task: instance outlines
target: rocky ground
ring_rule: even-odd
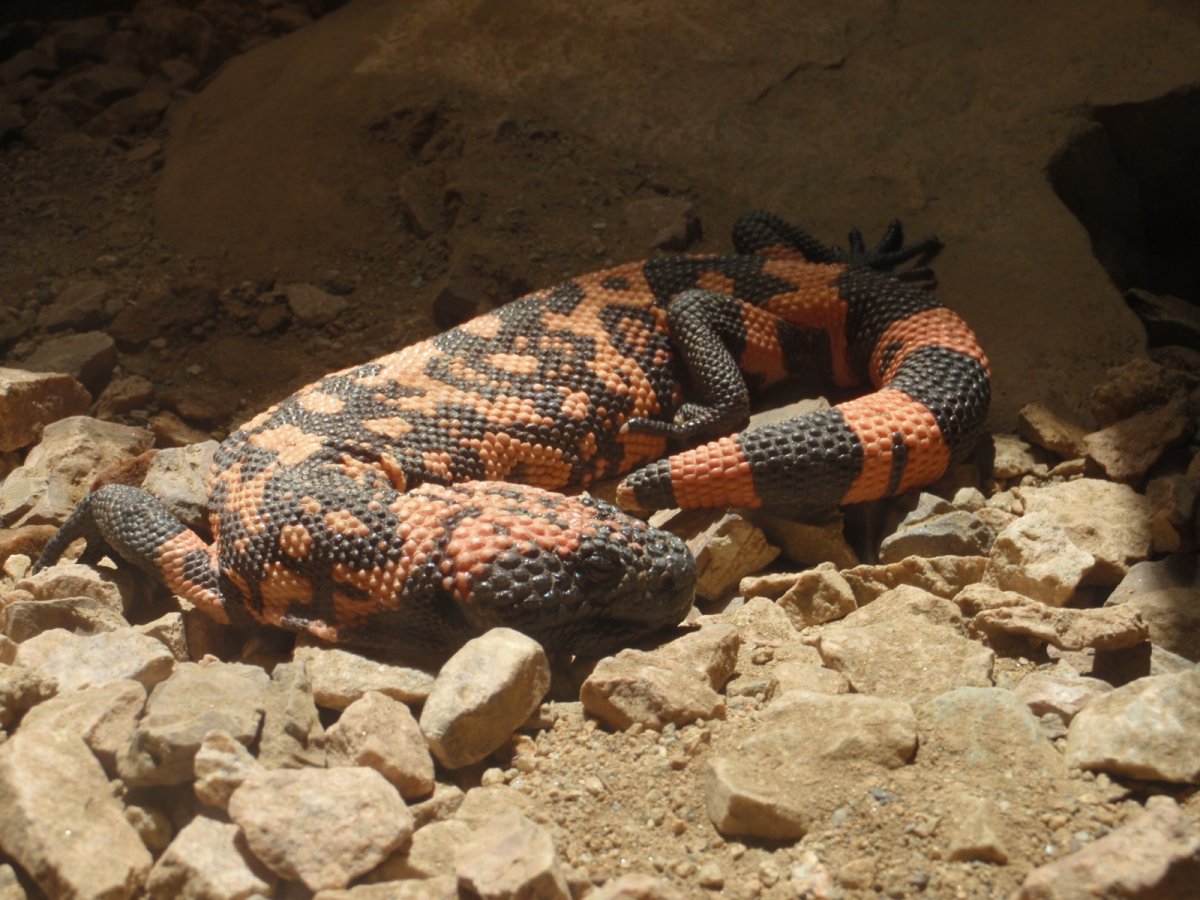
[[[370,140],[398,163],[387,193],[355,188],[375,227],[329,253],[314,239],[311,265],[288,264],[268,238],[209,255],[179,236],[186,190],[162,184],[180,128],[198,129],[196,107],[232,57],[309,30],[334,4],[227,3],[141,2],[130,11],[51,23],[22,19],[0,24],[0,217],[5,298],[0,320],[0,704],[0,896],[340,897],[566,896],[891,897],[1188,897],[1200,871],[1200,577],[1195,568],[1200,400],[1195,321],[1185,304],[1141,293],[1158,347],[1094,378],[1081,404],[1056,412],[1029,400],[1008,365],[1005,405],[1020,410],[971,461],[925,493],[818,526],[751,514],[659,517],[690,540],[705,576],[690,629],[669,643],[596,661],[550,660],[519,634],[491,632],[437,669],[218,627],[130,571],[65,563],[31,576],[30,560],[101,472],[143,482],[190,522],[199,516],[212,437],[319,373],[367,358],[555,277],[648,252],[724,246],[704,212],[711,190],[674,162],[634,162],[550,115],[419,92],[369,127]],[[397,284],[415,301],[397,305]]]

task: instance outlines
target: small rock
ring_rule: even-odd
[[[1087,458],[1096,463],[1109,479],[1134,485],[1141,484],[1149,470],[1168,448],[1183,440],[1189,433],[1191,428],[1184,398],[1180,397],[1155,409],[1140,412],[1084,437],[1084,448]]]
[[[726,512],[707,527],[687,540],[688,546],[696,560],[698,579],[696,593],[698,599],[712,601],[723,599],[731,593],[741,578],[766,566],[779,555],[779,549],[769,544],[761,529],[735,513]]]
[[[683,896],[669,881],[642,873],[623,875],[608,881],[588,894],[588,900],[683,900]]]
[[[913,525],[905,526],[883,540],[880,547],[880,561],[885,564],[899,561],[910,556],[928,557],[951,556],[983,556],[987,554],[995,538],[995,533],[989,525],[975,514],[959,510],[954,510],[945,514],[925,519]]]
[[[155,639],[165,646],[177,662],[187,662],[192,660],[188,643],[186,622],[182,612],[169,612],[146,624],[134,626],[134,630],[138,633]]]
[[[16,580],[12,590],[28,592],[32,599],[38,601],[49,601],[59,598],[87,597],[117,613],[123,613],[129,606],[131,598],[124,594],[117,573],[77,563],[60,563],[32,575]]]
[[[533,799],[511,786],[500,784],[473,788],[466,792],[452,818],[477,826],[483,824],[510,810],[525,812],[533,812]]]
[[[0,528],[0,564],[7,564],[7,560],[15,555],[23,555],[31,560],[38,558],[45,546],[57,531],[57,525],[27,525],[21,527],[5,529]]]
[[[1083,455],[1083,440],[1086,433],[1085,429],[1077,424],[1062,417],[1041,404],[1031,403],[1023,407],[1018,413],[1018,432],[1022,438],[1051,452],[1065,459],[1073,459]]]
[[[725,621],[729,621],[734,627],[742,645],[765,645],[772,646],[790,642],[796,639],[797,633],[788,614],[776,603],[765,597],[750,597],[742,606],[733,612],[732,617],[727,613],[720,617]]]
[[[193,762],[205,736],[211,731],[225,731],[247,745],[257,737],[263,712],[263,698],[269,678],[261,668],[242,664],[207,664],[183,663],[176,666],[172,676],[154,688],[147,702],[145,712],[118,766],[122,777],[128,784],[140,786],[181,784],[193,778]]]
[[[329,766],[366,766],[380,771],[397,789],[405,799],[422,797],[432,792],[434,785],[434,765],[419,725],[406,705],[377,692],[369,692],[345,709],[335,724],[328,729],[325,741]]]
[[[718,690],[726,683],[735,670],[741,638],[739,630],[730,624],[715,623],[706,625],[660,647],[653,653],[658,659],[687,668],[704,677],[710,686]]]
[[[1180,386],[1170,372],[1162,366],[1147,359],[1136,358],[1121,366],[1109,370],[1104,381],[1092,388],[1091,403],[1093,415],[1097,423],[1104,428],[1145,410],[1166,403]]]
[[[1078,713],[1098,696],[1112,690],[1112,686],[1103,680],[1076,675],[1061,674],[1054,672],[1032,672],[1020,681],[1015,688],[1016,695],[1039,717],[1049,714],[1055,715],[1068,725]]]
[[[626,649],[613,656],[602,659],[581,686],[580,697],[586,712],[616,729],[623,730],[636,723],[652,728],[659,728],[668,723],[683,725],[699,719],[725,718],[725,701],[711,686],[698,679],[694,670],[644,651]]]
[[[236,825],[197,815],[178,834],[155,864],[146,885],[147,894],[156,900],[181,897],[196,898],[248,898],[254,895],[268,895],[274,889],[276,878],[250,855]]]
[[[258,760],[267,768],[298,768],[307,766],[322,767],[326,765],[324,733],[307,670],[303,663],[277,663],[271,673],[271,682],[264,694],[264,715],[259,740]]]
[[[846,540],[843,523],[840,514],[824,524],[808,524],[756,510],[749,513],[750,520],[763,530],[770,544],[778,546],[784,556],[797,566],[815,566],[828,561],[840,569],[858,565],[860,561],[856,553]]]
[[[84,133],[99,137],[150,132],[158,126],[171,101],[171,96],[166,90],[145,90],[117,101],[83,125]]]
[[[841,574],[854,592],[856,602],[859,607],[867,605],[888,591],[902,585],[918,587],[939,597],[953,598],[964,586],[982,581],[987,562],[985,558],[951,556],[931,558],[910,557],[899,562],[882,565],[862,565],[842,570]]]
[[[163,449],[154,454],[141,486],[160,500],[172,515],[191,528],[207,528],[207,506],[208,498],[207,477],[218,446],[217,441],[207,440],[201,443]]]
[[[410,879],[422,879],[455,874],[455,861],[475,830],[468,822],[453,820],[436,821],[416,830],[407,848],[389,858],[367,877],[374,881],[387,882]]]
[[[62,524],[90,488],[95,473],[121,460],[133,458],[150,447],[153,437],[144,430],[74,415],[45,426],[40,443],[30,451],[23,465],[11,473],[0,487],[0,522],[10,525],[37,524]]]
[[[176,664],[169,651],[157,641],[128,629],[83,636],[58,629],[53,629],[32,637],[18,646],[16,661],[57,681],[60,691],[72,691],[109,684],[116,681],[135,680],[149,690],[168,677]]]
[[[70,375],[43,372],[37,373],[18,369],[0,368],[0,452],[17,450],[39,441],[44,426],[60,419],[85,413],[91,401],[90,393]]]
[[[194,757],[193,770],[195,775],[194,792],[201,802],[222,810],[227,810],[230,797],[245,780],[263,768],[241,741],[223,730],[213,730],[206,733]]]
[[[104,389],[97,399],[94,411],[95,417],[102,420],[109,420],[117,416],[127,414],[136,409],[145,408],[154,398],[154,386],[150,381],[138,375],[125,375],[113,379]]]
[[[168,410],[163,410],[150,417],[147,423],[153,432],[156,446],[168,448],[182,448],[190,446],[202,446],[211,440],[211,435],[207,432],[187,424],[176,414]]]
[[[104,281],[89,280],[69,284],[53,300],[39,311],[36,320],[37,327],[52,331],[66,329],[74,331],[85,331],[100,327],[111,317],[108,306],[111,290],[110,286]]]
[[[1200,744],[1194,738],[1200,731],[1200,669],[1193,668],[1176,674],[1140,678],[1097,698],[1075,717],[1069,729],[1066,746],[1066,759],[1076,767],[1144,779],[1196,784],[1200,782]]]
[[[983,610],[1025,605],[1039,602],[1013,591],[1006,591],[985,583],[965,586],[953,599],[965,616],[973,617]]]
[[[345,298],[330,294],[311,284],[295,283],[282,289],[294,317],[299,324],[309,327],[321,327],[339,318],[350,304]]]
[[[1101,650],[1115,650],[1138,645],[1149,639],[1149,629],[1134,607],[1118,606],[1095,609],[1059,609],[1039,603],[1028,603],[1018,606],[1010,606],[981,611],[974,617],[973,626],[989,635],[1012,634],[1028,636],[1067,650],[1090,648]]]
[[[281,878],[302,881],[310,891],[345,887],[354,879],[371,870],[412,836],[412,818],[397,792],[378,771],[366,768],[304,769],[263,770],[252,775],[231,796],[228,807],[230,819],[240,827],[253,854]]]
[[[1196,544],[1193,524],[1200,487],[1200,476],[1175,474],[1154,478],[1147,484],[1145,494],[1153,510],[1151,524],[1153,553],[1159,554],[1193,550]]]
[[[1090,900],[1097,897],[1153,897],[1162,900],[1182,900],[1193,892],[1197,856],[1200,852],[1200,833],[1195,822],[1173,805],[1150,810],[1068,856],[1034,869],[1025,879],[1017,896],[1018,900]]]
[[[27,369],[32,371],[65,373],[75,379],[95,395],[107,384],[117,363],[117,352],[114,340],[103,332],[92,331],[58,337],[44,342],[21,364]]]
[[[1105,606],[1130,605],[1137,609],[1149,627],[1150,639],[1155,645],[1196,662],[1200,662],[1200,569],[1193,554],[1177,554],[1158,561],[1148,561],[1135,564],[1106,601]]]
[[[645,249],[656,249],[677,252],[684,251],[701,237],[701,225],[692,203],[685,198],[657,196],[627,201],[624,208],[625,223],[632,240]]]
[[[463,790],[456,785],[436,782],[431,797],[410,804],[409,808],[414,820],[414,826],[418,831],[434,821],[449,818],[460,806],[465,795]]]
[[[156,287],[143,292],[128,302],[108,325],[107,331],[123,349],[137,348],[154,339],[174,331],[188,329],[201,324],[215,314],[219,306],[219,291],[218,286],[203,279],[183,280],[167,289]]]
[[[994,434],[992,438],[994,451],[992,473],[995,478],[1007,481],[1018,480],[1026,476],[1044,478],[1048,473],[1048,466],[1042,461],[1029,444],[1014,435],[1004,434]]]
[[[961,687],[939,695],[918,708],[921,738],[920,757],[955,773],[955,777],[992,785],[998,771],[1023,770],[1031,774],[1046,773],[1049,777],[1065,775],[1066,769],[1061,757],[1044,734],[1032,712],[1012,691],[1000,688]]]
[[[96,634],[128,628],[129,624],[120,613],[94,599],[86,597],[67,597],[62,599],[17,601],[10,602],[0,610],[0,632],[19,643],[48,630],[61,629],[80,634]]]
[[[68,691],[44,702],[30,710],[21,721],[20,733],[27,734],[35,732],[76,736],[83,740],[107,771],[115,773],[117,756],[129,742],[146,701],[146,688],[134,680],[120,680],[96,687]]]
[[[0,746],[0,806],[5,812],[0,818],[0,849],[34,879],[47,896],[132,898],[141,887],[152,864],[152,857],[125,816],[122,805],[114,796],[103,768],[89,749],[78,737],[36,731],[16,734]]]
[[[7,729],[16,721],[19,715],[54,696],[57,691],[57,685],[54,679],[34,669],[8,664],[0,664],[0,729]]]
[[[1010,855],[1000,835],[1003,831],[1003,820],[997,807],[991,801],[968,794],[960,794],[950,803],[954,813],[951,827],[947,836],[947,855],[949,859],[961,862],[975,861],[1002,864],[1006,863]]]
[[[818,625],[844,618],[857,608],[854,592],[848,582],[832,563],[822,563],[813,569],[798,574],[793,585],[779,598],[778,605],[789,617],[794,627],[798,629],[813,625]]]
[[[844,674],[825,667],[816,648],[801,644],[793,644],[777,652],[778,663],[772,671],[777,684],[776,699],[782,699],[788,692],[796,690],[832,694],[844,694],[850,691],[849,681]],[[782,653],[787,653],[786,658],[778,659]]]
[[[425,702],[420,718],[420,727],[435,757],[448,768],[455,769],[481,760],[498,748],[528,719],[549,690],[550,672],[545,652],[536,641],[509,628],[495,628],[480,637],[470,640],[443,665]]]
[[[551,837],[547,831],[517,811],[508,811],[477,828],[473,836],[463,844],[455,870],[460,889],[479,897],[534,897],[549,900],[568,900],[571,894],[557,857]]]
[[[339,711],[369,691],[377,691],[402,702],[420,704],[428,697],[434,681],[433,674],[416,668],[380,662],[346,650],[315,645],[298,644],[293,654],[293,661],[304,664],[318,706]]]
[[[990,583],[1002,589],[1019,593],[1052,606],[1062,606],[1069,602],[1084,579],[1094,569],[1096,561],[1092,555],[1075,544],[1070,533],[1049,514],[1034,512],[1015,520],[997,536],[990,553],[986,577]]]

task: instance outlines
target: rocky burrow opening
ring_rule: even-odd
[[[1145,323],[1150,346],[1184,345],[1200,350],[1200,84],[1177,90],[1150,101],[1095,107],[1089,121],[1052,160],[1047,170],[1056,194],[1088,230],[1096,257]]]

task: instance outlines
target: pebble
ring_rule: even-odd
[[[1096,559],[1072,540],[1071,534],[1047,513],[1030,513],[1014,521],[1000,532],[993,545],[988,559],[986,577],[989,583],[1003,590],[1016,592],[1051,606],[1060,607],[1069,602],[1083,581],[1095,568]]]
[[[285,286],[282,290],[292,314],[298,323],[307,327],[319,327],[327,325],[340,317],[350,304],[346,299],[329,293],[311,284],[297,283]]]
[[[981,784],[993,783],[997,773],[1011,770],[1062,776],[1067,771],[1061,757],[1044,735],[1034,714],[1012,691],[1000,688],[960,687],[938,695],[918,708],[921,734],[920,756],[931,763],[955,767],[961,777],[978,779]]]
[[[880,561],[885,564],[899,561],[909,556],[926,557],[949,556],[986,556],[997,536],[992,527],[976,514],[962,510],[953,510],[943,514],[923,519],[911,525],[905,525],[882,541],[880,549]]]
[[[298,768],[306,766],[323,767],[326,763],[324,733],[310,680],[304,663],[277,663],[271,673],[271,681],[263,695],[263,719],[258,741],[258,760],[268,768]]]
[[[1176,554],[1161,560],[1142,562],[1134,565],[1106,601],[1106,607],[1129,605],[1137,610],[1148,625],[1151,641],[1157,646],[1182,656],[1194,662],[1200,662],[1200,572],[1194,554]]]
[[[293,661],[304,665],[312,686],[312,691],[318,706],[339,711],[369,691],[377,691],[405,703],[423,703],[428,696],[435,677],[427,671],[409,666],[382,662],[348,650],[312,644],[298,643],[293,654]]]
[[[263,768],[259,761],[252,755],[243,742],[224,730],[211,730],[205,734],[195,755],[193,763],[195,796],[203,803],[223,811],[227,810],[230,797],[245,780]]]
[[[1135,358],[1120,366],[1109,369],[1104,380],[1093,387],[1090,396],[1092,413],[1096,421],[1102,428],[1111,425],[1145,410],[1165,403],[1180,386],[1176,376],[1163,366],[1146,358]]]
[[[189,527],[207,529],[207,504],[208,500],[207,479],[218,445],[213,439],[180,447],[169,447],[156,451],[140,485],[161,501],[171,514]]]
[[[1084,437],[1083,448],[1088,459],[1099,467],[1109,479],[1137,486],[1167,449],[1183,440],[1191,432],[1185,399],[1181,396],[1157,408],[1140,412]]]
[[[781,549],[781,554],[797,566],[813,566],[826,562],[832,563],[840,569],[858,565],[860,561],[857,554],[847,541],[843,522],[840,515],[833,517],[830,521],[819,524],[803,523],[757,510],[752,513],[751,520],[763,530],[769,542]]]
[[[16,450],[32,445],[39,440],[44,426],[64,418],[86,413],[91,400],[90,394],[77,380],[66,374],[54,372],[31,372],[20,369],[0,368],[0,452]]]
[[[980,557],[946,556],[929,558],[910,557],[895,563],[879,565],[860,565],[840,572],[854,592],[857,606],[864,606],[888,591],[901,585],[908,585],[920,588],[940,597],[951,598],[967,585],[979,582],[983,578],[987,561]]]
[[[17,664],[29,667],[56,681],[60,691],[79,690],[131,679],[150,689],[168,677],[176,666],[173,656],[160,642],[127,629],[90,635],[77,635],[61,629],[50,629],[19,644],[16,655]]]
[[[146,886],[147,894],[155,900],[184,897],[200,900],[220,900],[224,898],[248,898],[254,895],[266,895],[274,889],[277,880],[273,874],[245,851],[238,826],[201,815],[194,818],[182,828],[151,870]]]
[[[119,680],[95,687],[68,691],[45,701],[29,710],[21,721],[20,733],[28,736],[35,733],[69,735],[81,738],[108,772],[116,772],[118,755],[131,740],[137,721],[145,706],[147,691],[141,683],[131,680]]]
[[[103,332],[91,331],[52,338],[41,343],[34,352],[21,363],[24,367],[32,371],[65,373],[79,382],[94,395],[99,393],[109,381],[118,359],[116,344],[110,336]]]
[[[794,583],[779,597],[778,605],[788,616],[793,626],[798,629],[813,625],[818,625],[844,618],[857,608],[854,591],[847,580],[832,563],[822,563],[811,569],[796,575]]]
[[[980,611],[971,622],[974,627],[987,634],[1023,635],[1069,651],[1090,648],[1100,650],[1114,650],[1135,646],[1149,640],[1149,629],[1136,608],[1129,605],[1079,609],[1062,609],[1035,602],[996,608]]]
[[[345,709],[337,721],[325,732],[325,746],[330,766],[366,766],[380,771],[396,788],[405,800],[428,796],[434,789],[434,765],[419,725],[406,705],[377,692],[368,692]]]
[[[994,451],[992,471],[993,477],[1006,481],[1015,481],[1027,476],[1044,478],[1048,472],[1048,467],[1040,457],[1040,451],[1036,452],[1028,443],[1014,435],[1008,434],[996,434],[991,437]]]
[[[779,548],[770,544],[760,528],[736,513],[726,512],[698,533],[687,538],[687,544],[695,558],[698,577],[696,595],[700,600],[717,601],[725,598],[732,593],[743,576],[758,571],[771,563],[780,553]]]
[[[7,728],[16,722],[21,714],[55,695],[57,691],[57,682],[53,677],[23,666],[0,663],[0,728]]]
[[[527,897],[548,900],[568,900],[571,894],[551,838],[546,830],[517,811],[510,810],[495,817],[481,826],[462,844],[454,872],[461,888],[470,895],[484,898]]]
[[[372,880],[391,881],[406,879],[421,879],[455,874],[455,863],[462,849],[476,831],[471,824],[461,820],[451,819],[443,821],[436,821],[417,829],[407,848],[391,856],[369,876]]]
[[[1038,671],[1029,673],[1015,686],[1015,694],[1038,716],[1053,715],[1068,725],[1078,713],[1096,698],[1113,689],[1112,685],[1100,679],[1071,674]]]
[[[949,859],[961,862],[980,862],[1005,864],[1011,855],[1001,836],[1004,830],[1003,819],[994,801],[967,793],[960,793],[947,804],[954,812],[946,839],[946,854]]]
[[[1056,454],[1065,459],[1073,459],[1083,455],[1083,440],[1087,431],[1081,426],[1061,416],[1039,403],[1031,403],[1023,407],[1018,413],[1018,432],[1022,438]]]
[[[447,768],[454,769],[480,761],[507,741],[537,708],[548,692],[550,683],[549,663],[541,646],[529,637],[507,628],[494,628],[482,636],[469,641],[444,664],[426,698],[420,717],[420,728],[434,756]]]
[[[40,309],[36,319],[37,327],[52,331],[68,329],[74,331],[85,331],[102,326],[111,315],[106,306],[113,290],[107,282],[96,280],[85,280],[69,284],[58,293],[51,302]]]

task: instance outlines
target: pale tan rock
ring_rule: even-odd
[[[409,804],[409,809],[413,816],[414,828],[419,830],[433,821],[447,819],[457,811],[466,793],[456,785],[436,781],[432,794],[427,798]]]
[[[455,874],[456,860],[461,850],[475,832],[475,826],[465,821],[454,819],[436,821],[417,829],[406,849],[392,855],[367,877],[372,881],[394,881],[408,879],[422,879]]]
[[[57,692],[57,682],[53,677],[45,674],[36,669],[4,663],[0,665],[0,728],[7,728],[15,722],[20,714],[53,697]]]
[[[127,821],[131,824],[146,847],[156,856],[165,850],[174,836],[174,830],[170,819],[164,811],[153,807],[143,806],[133,803],[127,803],[124,810]]]
[[[16,580],[11,588],[15,591],[26,591],[36,601],[46,601],[62,598],[87,597],[119,614],[126,612],[133,598],[123,593],[122,585],[113,571],[76,563],[60,563],[34,574]]]
[[[37,635],[19,645],[16,657],[17,663],[34,669],[56,680],[61,691],[80,690],[124,680],[135,680],[150,689],[170,675],[175,666],[175,660],[167,649],[157,641],[128,629],[89,635],[76,635],[60,629],[53,629]]]
[[[230,797],[245,780],[264,768],[242,742],[224,730],[212,730],[206,733],[194,757],[193,768],[195,776],[194,789],[197,798],[202,802],[221,810],[227,810]]]
[[[187,639],[187,631],[183,614],[173,610],[148,623],[133,626],[135,632],[158,640],[171,654],[178,663],[192,661]]]
[[[779,547],[784,557],[799,566],[814,566],[828,561],[840,569],[858,565],[860,561],[856,553],[846,540],[842,518],[839,514],[823,524],[808,524],[758,510],[749,514],[750,519],[763,530],[771,544]]]
[[[1012,591],[1053,606],[1062,606],[1069,602],[1083,581],[1095,569],[1096,559],[1076,544],[1069,533],[1049,513],[1029,513],[1014,521],[997,536],[987,561],[986,581],[1003,590]]]
[[[1145,779],[1191,784],[1200,783],[1200,745],[1194,737],[1200,732],[1200,670],[1194,667],[1177,674],[1146,677],[1138,679],[1096,698],[1073,719],[1067,736],[1066,759],[1076,767]]]
[[[983,518],[974,513],[963,510],[952,510],[943,514],[924,519],[909,525],[904,525],[883,540],[880,547],[880,562],[885,564],[899,561],[911,556],[924,557],[957,556],[986,556],[995,538],[995,531]]]
[[[376,884],[366,883],[342,890],[323,890],[316,893],[313,900],[461,900],[456,879],[452,876],[437,876],[429,879],[397,881]]]
[[[1183,440],[1191,428],[1183,396],[1157,408],[1136,413],[1084,438],[1083,447],[1087,458],[1099,466],[1109,479],[1133,485],[1139,485],[1151,467],[1168,448]]]
[[[317,705],[328,709],[341,710],[368,691],[377,691],[405,703],[423,703],[428,696],[434,681],[434,674],[418,668],[381,662],[343,649],[297,643],[292,661],[304,664]]]
[[[27,735],[18,733],[0,746],[0,842],[0,850],[29,874],[49,897],[128,898],[138,893],[154,860],[124,815],[122,804],[114,797],[101,765],[83,742],[75,736],[33,732]]]
[[[1147,623],[1153,644],[1194,662],[1200,661],[1200,569],[1193,554],[1176,554],[1162,560],[1143,562],[1134,566],[1106,601],[1105,606],[1129,605],[1135,608]]]
[[[985,583],[979,583],[966,586],[954,596],[953,600],[965,616],[972,617],[984,610],[1024,605],[1038,602],[1020,593],[1002,590],[996,586]]]
[[[509,811],[480,826],[462,846],[455,868],[459,886],[478,897],[534,897],[549,900],[568,900],[571,894],[549,833],[543,828],[516,811]]]
[[[159,499],[172,515],[191,528],[207,528],[208,477],[218,445],[213,439],[184,446],[164,448],[155,453],[142,480],[142,487]]]
[[[181,448],[194,445],[200,445],[211,440],[211,434],[205,431],[190,425],[170,410],[163,410],[151,416],[147,423],[154,435],[156,446],[170,448]]]
[[[254,856],[283,879],[301,881],[311,890],[346,887],[353,879],[371,870],[412,836],[412,819],[398,793],[376,770],[365,768],[262,770],[250,776],[232,795],[228,806],[230,819],[240,827]]]
[[[91,401],[91,395],[77,380],[64,373],[26,371],[21,369],[0,368],[0,452],[16,450],[36,443],[41,436],[44,426],[64,418],[85,413]]]
[[[762,645],[773,646],[789,642],[797,638],[797,632],[788,614],[776,603],[768,598],[752,596],[730,616],[726,614],[723,618],[732,624],[741,640],[742,645]]]
[[[691,668],[644,651],[628,649],[601,660],[581,686],[580,698],[586,712],[618,730],[624,730],[636,722],[650,728],[659,728],[668,723],[683,725],[698,719],[725,718],[725,699]]]
[[[1018,414],[1018,432],[1022,438],[1055,454],[1066,459],[1072,459],[1082,456],[1082,444],[1086,431],[1082,426],[1059,415],[1040,403],[1031,403],[1023,407]]]
[[[348,301],[343,297],[331,294],[313,285],[304,283],[295,283],[285,286],[282,291],[295,318],[299,324],[311,327],[320,327],[333,321],[348,307]]]
[[[670,881],[642,873],[621,875],[608,881],[587,895],[590,900],[683,900],[683,895]]]
[[[1150,408],[1158,406],[1168,401],[1180,386],[1177,376],[1160,364],[1144,358],[1135,358],[1121,366],[1109,369],[1104,380],[1096,384],[1091,391],[1091,409],[1096,422],[1103,428]]]
[[[123,616],[97,601],[87,597],[71,597],[58,599],[37,601],[29,600],[10,602],[0,610],[0,632],[18,642],[22,642],[46,631],[60,629],[79,634],[91,635],[130,628],[129,623]]]
[[[1000,688],[960,687],[941,694],[917,708],[921,738],[918,756],[955,772],[957,777],[982,784],[994,784],[995,773],[1011,769],[1048,777],[1065,776],[1066,767],[1060,754],[1054,749],[1032,712],[1013,691]]]
[[[1003,818],[996,804],[987,799],[960,792],[949,804],[954,813],[946,839],[946,852],[949,859],[961,862],[975,861],[999,864],[1007,863],[1010,855],[1003,837]]]
[[[813,625],[817,625],[843,618],[856,609],[855,594],[846,578],[830,563],[822,563],[814,568],[798,574],[794,583],[778,600],[779,607],[787,613],[794,627],[798,629]]]
[[[1028,476],[1043,478],[1048,474],[1048,467],[1029,444],[1014,435],[1008,434],[996,434],[992,436],[994,450],[992,475],[996,478],[1006,481],[1016,480]]]
[[[688,546],[696,560],[698,579],[696,593],[699,599],[713,601],[720,600],[732,593],[742,577],[765,567],[779,555],[779,549],[769,543],[761,529],[736,513],[725,513],[716,521],[687,541]]]
[[[444,664],[425,702],[419,722],[431,751],[442,764],[452,769],[479,761],[498,748],[528,719],[546,695],[550,682],[549,665],[544,651],[536,641],[512,629],[495,628],[480,637],[470,640]]]
[[[324,730],[320,720],[311,683],[304,663],[278,663],[271,672],[271,682],[264,694],[264,714],[259,740],[258,760],[267,768],[298,768],[308,766],[321,767],[325,765]]]
[[[814,647],[799,644],[788,647],[788,657],[780,660],[772,671],[777,686],[775,698],[780,701],[788,692],[797,690],[821,693],[838,694],[848,693],[850,689],[849,682],[845,675],[824,666],[819,651]]]
[[[1176,474],[1154,478],[1147,484],[1145,494],[1153,509],[1151,524],[1153,551],[1157,554],[1193,549],[1194,537],[1192,526],[1197,498],[1200,494],[1200,477]]]
[[[506,811],[514,809],[523,812],[532,812],[534,808],[533,800],[526,794],[508,785],[499,784],[495,785],[475,787],[467,791],[452,817],[478,826]]]
[[[236,825],[198,815],[182,829],[155,864],[146,885],[148,895],[156,900],[172,900],[176,898],[191,898],[195,900],[218,900],[267,895],[274,889],[276,878],[249,853]]]
[[[125,751],[118,760],[119,773],[128,784],[141,786],[181,784],[194,778],[194,759],[208,732],[225,731],[244,744],[249,744],[258,734],[263,712],[263,698],[269,678],[261,668],[243,664],[206,664],[184,663],[178,665],[171,677],[155,687],[147,701],[145,711]]]
[[[1115,650],[1138,645],[1149,639],[1149,629],[1136,609],[1128,605],[1085,609],[1060,609],[1037,603],[1018,605],[980,611],[974,618],[972,623],[977,629],[990,635],[1004,634],[1028,636],[1067,650],[1090,648],[1100,650]]]
[[[1195,858],[1200,852],[1200,829],[1195,821],[1173,805],[1157,806],[1068,856],[1035,869],[1024,879],[1017,900],[1090,900],[1097,897],[1152,897],[1158,900],[1183,900],[1194,895]]]
[[[118,680],[100,686],[66,692],[44,702],[30,710],[22,719],[20,730],[22,734],[35,732],[78,736],[84,741],[108,772],[115,772],[117,757],[130,740],[146,701],[147,691],[141,683],[130,680]]]
[[[431,793],[434,787],[434,765],[419,725],[406,705],[377,692],[368,692],[345,709],[337,721],[324,735],[329,766],[366,766],[380,771],[397,789],[405,799],[422,797]]]
[[[1112,685],[1100,679],[1052,672],[1031,672],[1015,686],[1015,693],[1038,717],[1051,713],[1059,718],[1068,725],[1078,712],[1099,696],[1112,690]]]
[[[652,653],[658,659],[690,669],[705,678],[710,686],[719,691],[735,670],[742,634],[736,626],[725,623],[710,623],[660,647]]]
[[[1127,486],[1089,477],[1033,489],[1023,489],[1021,495],[1027,513],[1043,512],[1049,515],[1065,529],[1074,544],[1095,557],[1097,565],[1089,575],[1089,581],[1102,584],[1116,584],[1132,564],[1148,558],[1152,542],[1150,527],[1152,509],[1148,500]]]
[[[987,561],[980,557],[949,556],[927,559],[916,557],[885,565],[862,565],[840,572],[853,590],[858,607],[865,606],[884,593],[901,585],[911,585],[945,598],[953,597],[966,585],[979,582],[983,577]]]

